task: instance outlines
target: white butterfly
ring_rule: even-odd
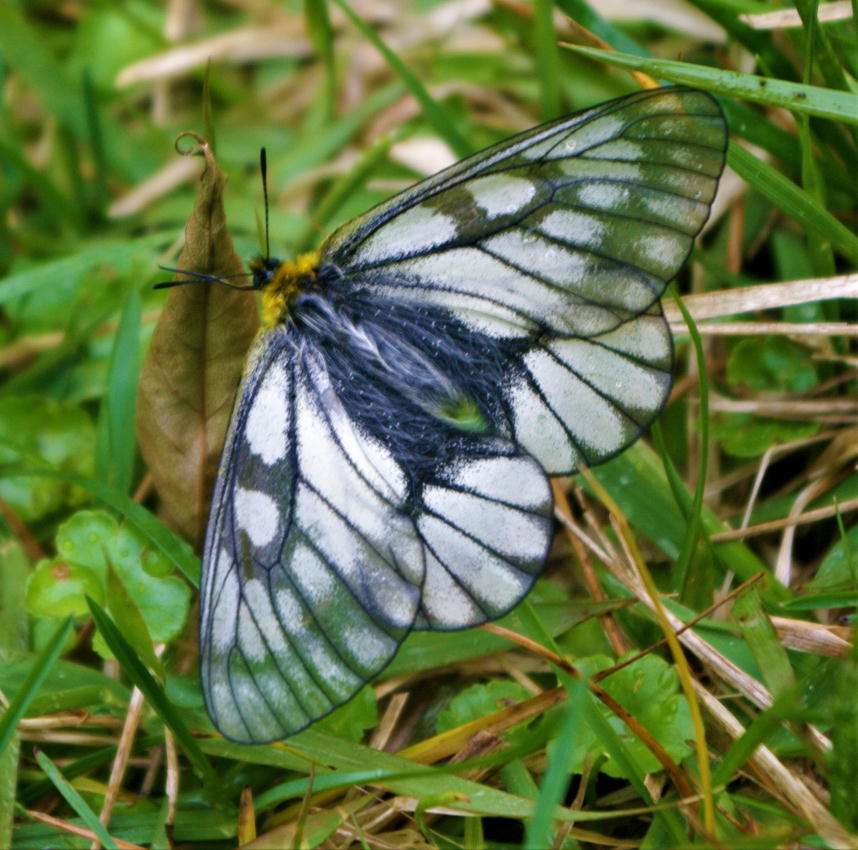
[[[236,406],[213,499],[204,555],[201,621],[201,668],[207,708],[217,728],[233,741],[262,742],[290,736],[345,702],[387,665],[410,630],[455,630],[498,618],[520,602],[543,569],[552,535],[552,497],[547,477],[604,461],[634,442],[664,406],[671,386],[672,342],[658,299],[687,257],[707,217],[725,159],[726,129],[720,108],[708,94],[678,87],[636,93],[523,133],[454,165],[343,226],[314,254],[289,263],[262,257],[253,262],[254,288],[262,289],[266,328],[253,351]]]

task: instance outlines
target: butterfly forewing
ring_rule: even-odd
[[[669,333],[656,302],[684,262],[707,217],[724,161],[727,134],[720,107],[709,95],[680,87],[640,92],[527,133],[458,164],[394,198],[337,232],[323,249],[324,260],[338,269],[344,289],[369,290],[389,301],[431,304],[444,310],[492,346],[497,341],[509,378],[500,389],[511,415],[515,439],[552,474],[570,473],[583,464],[601,463],[634,441],[662,408],[669,392],[672,351]],[[623,350],[626,336],[632,348],[644,334],[649,344],[635,353]]]
[[[474,308],[489,315],[499,312],[504,320],[518,315],[522,333],[531,332],[534,324],[561,333],[580,335],[603,332],[648,308],[679,270],[707,216],[724,160],[725,128],[720,108],[710,96],[682,88],[642,92],[524,134],[459,163],[387,202],[339,231],[323,246],[323,258],[345,275],[382,271],[377,284],[394,297],[421,298],[427,288],[451,294],[450,308],[470,318],[460,296],[475,299]]]

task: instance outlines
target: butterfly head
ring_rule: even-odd
[[[263,324],[267,329],[284,321],[288,314],[291,303],[298,294],[308,289],[316,283],[319,260],[319,253],[314,251],[300,255],[292,260],[284,261],[271,257],[255,257],[250,264],[250,270],[253,276],[253,288],[261,290],[263,298]]]

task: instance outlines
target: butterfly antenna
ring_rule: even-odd
[[[240,289],[247,289],[252,287],[237,285],[230,282],[233,278],[252,277],[252,273],[245,272],[223,276],[218,276],[206,274],[184,269],[159,265],[159,269],[166,272],[185,275],[183,278],[159,282],[154,285],[153,289],[163,289],[204,282],[221,284],[231,288]]]
[[[264,228],[265,250],[265,260],[269,259],[270,255],[269,230],[269,203],[267,173],[267,160],[266,147],[260,148],[260,169],[264,200]]]

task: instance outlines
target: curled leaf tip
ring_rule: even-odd
[[[211,147],[206,138],[192,130],[185,130],[178,134],[174,143],[174,147],[177,153],[182,156],[209,155]],[[186,147],[185,144],[190,138],[195,144]]]

